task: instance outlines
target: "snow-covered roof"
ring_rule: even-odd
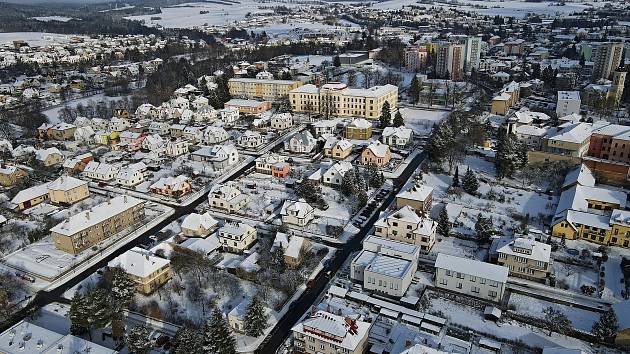
[[[356,118],[358,119],[354,119],[349,125],[351,127],[353,127],[359,129],[368,129],[372,127],[372,124],[367,120],[363,118]]]
[[[419,233],[423,235],[428,235],[432,233],[434,222],[432,219],[426,217],[422,217],[416,213],[415,209],[409,206],[405,206],[391,213],[387,216],[379,220],[375,223],[375,226],[388,227],[388,222],[392,220],[398,220],[406,222],[411,224],[415,224],[416,228],[412,231]]]
[[[182,189],[185,183],[189,183],[189,178],[184,175],[179,175],[177,176],[163,177],[151,185],[150,188],[154,188],[161,189],[168,188],[175,191]]]
[[[377,157],[385,157],[390,150],[389,146],[379,141],[376,141],[372,143],[365,149],[367,149],[371,151]]]
[[[361,257],[365,254],[373,254],[368,264],[366,265],[365,270],[368,271],[386,276],[401,279],[410,271],[414,271],[411,268],[412,262],[408,260],[398,258],[379,254],[369,251],[363,250],[359,257]]]
[[[435,268],[443,269],[484,278],[502,283],[506,283],[508,277],[509,269],[506,267],[467,258],[458,257],[442,253],[438,253],[435,263]]]
[[[192,213],[187,216],[183,221],[181,225],[181,228],[196,230],[202,227],[205,229],[209,229],[214,227],[218,225],[218,221],[211,216],[207,211],[206,213],[202,214]]]
[[[575,184],[583,186],[587,186],[594,187],[596,182],[595,177],[591,170],[585,165],[581,164],[568,172],[566,176],[562,187],[564,188]]]
[[[612,213],[610,219],[610,223],[613,223],[622,225],[630,227],[630,211],[615,209]]]
[[[220,230],[221,233],[225,233],[227,234],[239,236],[245,234],[245,233],[255,228],[252,226],[242,222],[238,222],[234,223],[226,223]]]
[[[304,201],[301,200],[299,201],[286,200],[281,208],[280,215],[290,215],[294,216],[298,218],[304,218],[310,214],[314,212],[314,208]]]
[[[431,195],[433,191],[433,187],[424,185],[419,186],[415,185],[414,186],[404,191],[400,192],[397,196],[397,198],[410,199],[408,200],[424,201]]]
[[[318,311],[312,316],[307,318],[302,322],[293,327],[292,331],[300,333],[310,337],[318,338],[321,341],[333,344],[339,347],[354,351],[363,340],[367,337],[371,324],[366,322],[351,319],[323,311]]]
[[[588,211],[588,201],[590,200],[614,204],[618,204],[621,208],[625,208],[627,198],[626,193],[609,189],[578,185],[576,185],[566,190],[561,194],[556,212],[556,214],[568,209],[579,211]]]
[[[305,247],[305,243],[306,241],[307,240],[302,237],[298,236],[292,236],[289,241],[288,245],[285,249],[284,255],[294,258],[299,258],[301,250]]]
[[[287,249],[285,248],[287,247],[289,242],[287,234],[282,232],[277,232],[273,242],[273,247],[279,247],[283,249]]]
[[[54,147],[51,147],[51,148],[36,150],[36,152],[35,152],[37,160],[42,161],[44,161],[51,155],[57,154],[63,156],[60,151],[60,150]]]
[[[592,133],[593,127],[590,123],[578,123],[576,124],[572,124],[566,127],[561,130],[555,135],[549,139],[571,143],[581,143],[588,139]]]
[[[120,255],[107,263],[109,267],[120,267],[125,270],[126,273],[142,278],[146,277],[163,267],[170,264],[169,260],[151,255],[150,252],[138,247],[135,247],[130,250]]]
[[[87,182],[77,178],[70,176],[61,176],[47,186],[49,190],[57,190],[68,191],[82,186],[87,184]]]
[[[538,261],[549,262],[551,253],[551,246],[547,244],[533,240],[521,237],[515,239],[508,236],[504,236],[494,241],[496,246],[492,247],[496,249],[496,252],[522,257]],[[513,248],[528,250],[529,254],[521,252],[515,252]]]
[[[220,243],[218,239],[215,235],[211,235],[206,238],[190,238],[181,243],[180,246],[188,249],[208,255],[221,247]]]
[[[49,183],[45,183],[40,185],[35,186],[19,191],[11,201],[12,204],[18,204],[40,197],[48,194],[49,189],[48,188]]]
[[[516,133],[519,134],[523,135],[530,136],[542,137],[546,135],[549,130],[546,128],[539,127],[528,125],[523,125],[516,127]]]
[[[363,240],[363,248],[372,251],[378,250],[379,253],[387,253],[387,250],[391,250],[398,254],[402,253],[406,254],[410,257],[414,257],[418,252],[419,246],[412,244],[384,238],[373,235],[371,235]],[[404,257],[400,258],[408,259]]]
[[[401,126],[402,127],[387,127],[383,130],[382,135],[383,137],[396,136],[403,139],[410,139],[413,133],[412,129]]]
[[[122,196],[118,196],[96,206],[87,211],[81,212],[72,216],[53,227],[50,231],[60,234],[70,236],[75,234],[87,228],[98,224],[112,217],[141,204],[145,203],[143,200],[129,196],[124,195]]]

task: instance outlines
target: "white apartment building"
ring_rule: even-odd
[[[421,251],[426,253],[430,251],[435,241],[435,236],[437,223],[430,218],[425,216],[420,216],[416,209],[409,206],[405,206],[391,213],[375,223],[375,234],[378,236],[420,246]]]
[[[368,344],[368,335],[371,327],[371,323],[356,320],[355,317],[345,317],[337,315],[324,311],[319,311],[314,314],[306,318],[303,322],[299,323],[292,328],[294,344],[302,353],[309,354],[336,354],[340,353],[349,354],[365,354]]]
[[[558,91],[557,103],[556,110],[557,117],[564,117],[573,114],[579,114],[580,112],[581,100],[579,91]]]
[[[229,223],[220,228],[218,237],[219,241],[225,251],[236,253],[241,253],[245,250],[251,247],[257,238],[257,233],[255,228],[250,225],[240,222],[236,223]]]
[[[509,271],[507,267],[500,266],[471,259],[453,256],[441,253],[438,254],[435,264],[435,285],[436,287],[495,302],[500,302],[503,297]]]

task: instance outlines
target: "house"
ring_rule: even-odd
[[[341,316],[321,310],[319,310],[296,325],[291,329],[293,333],[294,345],[298,348],[300,352],[307,354],[319,354],[324,350],[329,349],[328,353],[363,354],[367,351],[368,343],[368,337],[372,324],[367,322],[356,320],[356,316]]]
[[[247,130],[238,139],[238,145],[246,149],[254,149],[262,145],[264,141],[262,135],[258,132]]]
[[[216,145],[209,147],[204,147],[190,154],[191,161],[205,162],[210,164],[214,170],[221,170],[233,165],[239,161],[239,157],[238,150],[232,145]]]
[[[317,145],[317,141],[312,135],[309,131],[305,131],[294,134],[289,140],[284,143],[285,150],[295,153],[310,153]]]
[[[316,136],[335,135],[339,121],[338,119],[332,119],[330,120],[322,120],[314,122],[311,124],[315,132]]]
[[[83,172],[85,168],[89,162],[93,161],[93,157],[92,153],[86,153],[82,154],[66,159],[62,165],[64,172],[70,174],[79,173]]]
[[[300,227],[303,227],[310,223],[314,218],[314,213],[315,209],[303,200],[298,201],[286,200],[283,205],[280,212],[282,223]]]
[[[239,118],[239,113],[240,115],[239,109],[236,107],[225,107],[224,109],[220,110],[220,118],[223,123],[227,125],[231,125],[235,123]]]
[[[105,130],[98,130],[94,135],[94,140],[96,144],[107,145],[114,145],[118,143],[120,133],[115,131]]]
[[[562,191],[565,191],[577,185],[591,187],[595,187],[596,181],[595,177],[592,171],[585,164],[581,164],[568,172],[564,179],[562,187]]]
[[[149,125],[149,126],[148,130],[149,134],[166,135],[170,133],[170,124],[169,124],[165,122],[160,122],[152,121]]]
[[[343,160],[347,158],[352,152],[354,145],[350,141],[343,139],[338,139],[335,137],[329,137],[326,141],[324,145],[324,156],[339,160]]]
[[[390,147],[403,148],[407,146],[411,142],[413,134],[413,130],[409,128],[404,127],[388,127],[384,128],[381,138],[383,143],[389,145]]]
[[[384,166],[388,164],[391,158],[391,151],[388,145],[384,144],[378,141],[372,143],[365,148],[361,154],[361,162],[365,165],[372,165],[380,167]]]
[[[228,322],[231,328],[235,331],[239,333],[245,333],[245,326],[247,309],[250,303],[251,302],[247,300],[243,300],[229,312],[227,316]]]
[[[352,120],[352,122],[346,126],[344,130],[344,134],[346,139],[359,140],[365,140],[369,139],[372,135],[372,124],[367,120],[363,118],[359,118]]]
[[[289,177],[290,171],[290,164],[287,162],[278,162],[272,165],[272,167],[271,172],[272,176],[279,178],[285,178]]]
[[[179,246],[185,248],[201,253],[209,258],[214,258],[217,254],[221,246],[217,237],[215,234],[212,234],[207,237],[203,238],[195,237],[189,238],[179,244]]]
[[[145,181],[145,175],[147,171],[147,166],[143,162],[139,162],[134,164],[129,165],[119,171],[116,177],[116,183],[124,187],[130,188],[135,186]]]
[[[205,237],[215,231],[218,227],[218,221],[213,218],[207,211],[206,213],[202,214],[192,213],[187,216],[183,221],[181,225],[182,232],[184,236],[193,237]]]
[[[195,144],[202,141],[204,136],[204,131],[201,127],[187,126],[184,130],[183,134],[183,138],[190,141],[193,144]]]
[[[116,132],[123,132],[128,129],[132,127],[132,125],[130,121],[124,118],[116,117],[112,117],[112,118],[109,123],[109,129]]]
[[[210,207],[224,210],[230,213],[234,213],[239,211],[249,203],[250,199],[248,195],[242,193],[234,182],[231,181],[226,183],[213,186],[208,195]]]
[[[435,286],[439,288],[495,302],[500,302],[503,298],[509,272],[507,267],[492,264],[472,259],[458,257],[442,253],[438,253],[435,263]]]
[[[149,295],[171,279],[172,273],[169,260],[152,255],[148,251],[138,247],[134,247],[108,262],[108,268],[120,267],[136,285],[136,291],[144,295]]]
[[[189,152],[189,148],[190,142],[184,139],[172,139],[166,143],[166,154],[169,156],[174,157],[182,155]]]
[[[125,146],[128,151],[137,151],[141,149],[143,140],[146,138],[143,134],[130,131],[123,131],[119,136],[120,141],[119,144]]]
[[[0,165],[0,185],[7,187],[12,187],[17,183],[24,178],[28,176],[27,172],[15,166],[6,165],[4,163]]]
[[[427,212],[431,209],[433,192],[433,187],[422,185],[415,185],[410,188],[397,194],[396,199],[396,207],[401,208],[404,206],[409,206],[417,210],[421,210]]]
[[[268,101],[261,101],[241,99],[232,99],[227,102],[223,105],[227,108],[236,108],[241,113],[257,115],[269,110],[272,106],[272,102]]]
[[[256,172],[271,175],[272,173],[272,169],[273,165],[278,163],[285,162],[286,158],[280,155],[273,153],[269,153],[256,158]]]
[[[196,110],[193,115],[193,121],[197,124],[202,124],[210,122],[214,122],[217,118],[217,112],[213,107],[209,106],[205,107],[202,107]]]
[[[291,128],[293,125],[293,118],[291,114],[292,113],[281,113],[279,114],[275,114],[275,115],[271,117],[271,127],[274,129],[279,130],[283,130]]]
[[[11,199],[11,204],[16,206],[20,210],[24,210],[37,205],[46,201],[49,199],[48,188],[48,182],[43,184],[24,189],[18,192],[12,200]]]
[[[51,147],[51,148],[36,150],[35,156],[38,162],[47,167],[56,165],[62,163],[64,159],[64,157],[60,151],[56,147]]]
[[[418,215],[418,211],[409,206],[405,206],[378,220],[375,224],[375,235],[386,238],[413,244],[420,246],[421,252],[429,252],[435,241],[435,236],[437,223],[430,218],[425,216]]]
[[[118,174],[120,170],[120,166],[111,164],[105,162],[101,163],[94,161],[90,161],[86,166],[83,172],[83,175],[91,179],[106,182],[113,180]]]
[[[55,140],[62,141],[66,141],[74,139],[74,134],[77,128],[75,125],[66,123],[59,123],[54,125],[50,129],[50,137]]]
[[[62,251],[72,254],[77,254],[88,248],[117,234],[132,225],[139,223],[144,219],[145,215],[144,207],[145,201],[125,195],[115,197],[88,210],[73,215],[50,229],[53,240],[56,248]]]
[[[344,175],[353,168],[350,162],[341,161],[343,162],[338,162],[332,165],[329,169],[325,171],[321,177],[321,181],[326,185],[335,186],[340,186],[342,183]]]
[[[240,222],[228,223],[219,229],[219,241],[225,251],[233,253],[241,253],[250,248],[255,242],[257,238],[257,233],[255,228],[247,224]]]
[[[371,235],[367,237],[363,243],[363,250],[351,261],[350,272],[351,279],[362,283],[364,288],[379,293],[389,296],[398,297],[403,296],[411,284],[417,267],[420,250],[418,246],[393,240],[383,238]]]
[[[202,142],[207,145],[211,145],[221,143],[229,139],[230,137],[228,133],[224,128],[220,127],[212,126],[208,126],[203,132]]]
[[[165,152],[166,142],[167,141],[160,136],[161,135],[155,134],[150,134],[152,135],[147,135],[142,142],[142,144],[141,148],[144,150],[151,152],[151,151],[162,150]]]
[[[185,124],[174,124],[170,126],[169,133],[172,139],[173,138],[180,138],[182,137],[184,133],[184,128],[185,130],[186,126]]]
[[[179,175],[175,177],[163,177],[154,183],[149,187],[149,191],[158,194],[169,197],[178,198],[189,193],[192,189],[192,185],[189,178],[184,175]]]
[[[309,240],[303,237],[294,235],[295,236],[291,236],[284,250],[283,258],[285,263],[288,267],[295,268],[299,267],[303,259],[303,255],[310,248],[310,244]]]
[[[71,176],[62,176],[48,184],[48,191],[50,202],[61,205],[70,205],[89,197],[90,193],[88,187],[88,182],[79,179]]]
[[[510,275],[544,283],[551,272],[551,245],[522,237],[513,238],[508,236],[503,236],[493,241],[490,250],[490,258],[500,265],[508,268]]]

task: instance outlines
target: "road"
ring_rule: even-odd
[[[369,233],[379,216],[380,212],[386,209],[393,202],[396,195],[407,181],[426,158],[426,153],[424,152],[417,155],[394,182],[394,188],[373,215],[364,225],[355,236],[346,243],[339,247],[337,252],[327,268],[323,271],[314,279],[312,287],[304,292],[301,297],[294,301],[293,308],[289,310],[285,316],[279,320],[276,326],[255,353],[263,354],[275,353],[288,336],[292,328],[306,311],[311,307],[322,292],[324,291],[329,279],[325,274],[328,270],[333,274],[338,271],[351,253],[362,249],[362,241]]]

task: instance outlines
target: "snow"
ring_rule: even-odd
[[[29,45],[34,46],[38,46],[49,45],[55,43],[69,43],[72,37],[82,37],[78,35],[61,34],[38,32],[8,32],[4,33],[0,33],[0,43],[9,43],[16,40],[22,40],[26,41]]]
[[[512,305],[515,306],[515,311],[524,315],[529,316],[544,318],[543,310],[551,306],[552,307],[563,312],[571,322],[574,328],[588,332],[591,330],[593,323],[599,320],[599,314],[589,311],[581,309],[537,299],[520,294],[512,293],[509,301],[508,306]]]
[[[73,19],[74,18],[69,17],[59,16],[42,16],[40,17],[33,17],[33,19],[44,22],[55,21],[63,22],[67,22]]]
[[[434,125],[446,118],[450,112],[437,110],[427,110],[405,107],[399,109],[407,128],[411,128],[416,135],[429,135]]]
[[[110,97],[105,95],[104,93],[94,95],[80,98],[65,102],[63,104],[52,107],[42,111],[42,112],[48,119],[51,124],[60,123],[59,112],[66,106],[73,108],[80,104],[85,105],[91,101],[95,102],[106,101],[106,102],[113,101],[119,101],[125,98],[125,96]],[[0,42],[2,37],[2,33],[0,33]]]

